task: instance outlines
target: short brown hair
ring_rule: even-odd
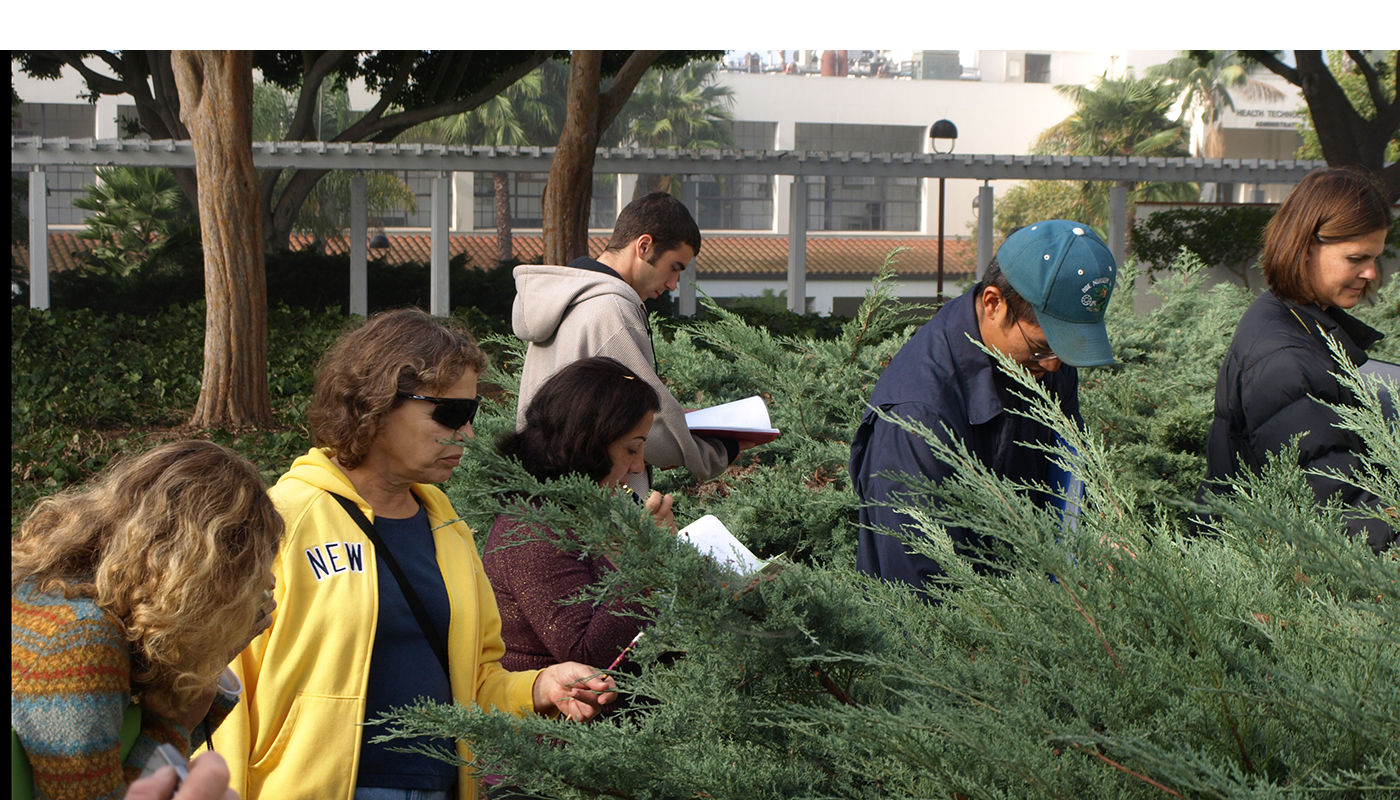
[[[997,287],[1007,306],[1007,317],[1002,326],[1008,328],[1020,321],[1030,325],[1038,325],[1038,318],[1032,305],[1018,294],[1002,272],[998,259],[994,256],[990,259],[976,294],[980,302],[982,291],[989,287]]]
[[[247,640],[271,582],[273,564],[285,525],[254,466],[230,450],[205,440],[165,443],[145,453],[123,458],[85,485],[41,500],[28,515],[12,542],[12,594],[21,583],[32,583],[39,592],[87,597],[119,621],[131,646],[133,690],[157,692],[172,707],[185,707],[214,682],[227,663],[231,651]]]
[[[1311,172],[1295,187],[1266,227],[1261,268],[1270,288],[1280,297],[1299,303],[1309,303],[1315,300],[1306,267],[1309,251],[1315,242],[1343,241],[1389,228],[1391,220],[1388,202],[1372,176],[1360,169],[1344,168],[1323,168]]]
[[[403,402],[398,393],[435,394],[452,386],[469,368],[482,375],[490,364],[469,330],[451,318],[435,318],[416,308],[405,308],[378,313],[359,327],[342,335],[325,353],[318,369],[309,417],[315,444],[331,451],[341,465],[352,470],[361,464],[387,415]]]
[[[652,263],[663,253],[679,248],[683,244],[689,245],[697,256],[701,248],[701,235],[698,227],[689,211],[682,202],[666,192],[653,192],[632,201],[619,213],[612,236],[604,251],[611,252],[619,251],[644,234],[652,236],[655,247]]]

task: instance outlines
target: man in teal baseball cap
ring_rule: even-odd
[[[1100,238],[1087,225],[1065,220],[1049,220],[1019,229],[1005,240],[996,257],[1010,286],[1035,311],[1024,324],[1034,327],[1038,322],[1050,347],[1062,362],[1077,367],[1101,366],[1114,363],[1103,320],[1105,308],[1115,284],[1116,270],[1112,254]]]
[[[923,590],[927,582],[943,574],[942,566],[922,555],[910,552],[904,541],[883,531],[904,531],[905,536],[919,536],[913,519],[894,510],[906,486],[893,475],[925,476],[937,482],[951,474],[951,466],[936,459],[924,439],[880,418],[875,409],[921,423],[936,434],[960,440],[988,467],[1002,476],[1027,483],[1049,484],[1053,466],[1038,445],[1054,445],[1055,432],[1014,412],[1028,408],[1012,381],[974,341],[1009,356],[1044,384],[1066,415],[1080,423],[1077,369],[1114,363],[1103,316],[1115,284],[1118,268],[1107,246],[1086,224],[1050,219],[1019,229],[1006,238],[980,282],[967,293],[947,302],[903,347],[880,376],[851,447],[850,476],[861,504],[857,565],[862,571]],[[957,552],[972,557],[974,566],[985,571],[991,546],[963,528],[947,528]],[[1036,498],[1048,505],[1050,496]]]

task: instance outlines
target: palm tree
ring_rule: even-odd
[[[1077,85],[1056,86],[1056,91],[1073,101],[1077,108],[1071,115],[1042,133],[1033,149],[1033,153],[1048,155],[1171,157],[1186,155],[1188,134],[1182,123],[1169,116],[1177,96],[1176,88],[1161,80],[1148,78],[1138,79],[1130,71],[1121,78],[1099,77],[1092,87]],[[1194,201],[1199,191],[1194,184],[1163,183],[1129,184],[1129,227],[1132,223],[1133,204],[1143,201]],[[1084,220],[1097,228],[1108,218],[1109,186],[1107,182],[1085,182],[1080,186],[1081,207],[1086,216]]]
[[[631,145],[648,148],[717,149],[734,144],[729,124],[732,120],[733,89],[717,82],[720,63],[716,61],[693,61],[674,69],[653,68],[644,75],[618,117],[603,138],[602,143]],[[673,175],[649,175],[637,184],[636,197],[655,190],[680,194],[680,178]]]
[[[91,252],[91,263],[118,278],[124,278],[145,267],[159,265],[178,256],[184,249],[198,246],[199,234],[196,214],[170,170],[162,168],[96,167],[97,182],[85,188],[84,194],[73,199],[73,207],[93,212],[85,221],[85,229],[76,236],[98,242]]]
[[[441,119],[417,130],[418,135],[431,137],[445,144],[472,144],[498,147],[515,146],[549,146],[557,140],[564,115],[564,85],[567,81],[567,69],[550,60],[471,112]],[[499,262],[514,260],[509,184],[509,172],[494,172],[493,177],[498,255]]]
[[[1186,51],[1166,63],[1150,67],[1145,71],[1148,78],[1168,81],[1177,91],[1181,107],[1180,119],[1184,121],[1199,114],[1205,129],[1202,140],[1197,146],[1195,155],[1210,158],[1224,158],[1222,114],[1227,109],[1234,110],[1233,90],[1247,99],[1273,101],[1284,99],[1285,95],[1275,87],[1249,77],[1255,66],[1247,66],[1234,51]]]
[[[1049,149],[1058,154],[1098,156],[1135,156],[1152,157],[1185,155],[1185,131],[1180,123],[1172,121],[1168,114],[1177,97],[1173,87],[1159,80],[1135,78],[1130,70],[1123,78],[1098,77],[1092,88],[1080,85],[1058,85],[1055,90],[1074,102],[1077,108],[1071,115],[1043,133],[1037,143],[1039,150]]]

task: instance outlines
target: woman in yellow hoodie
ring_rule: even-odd
[[[364,721],[421,697],[519,713],[561,713],[581,721],[615,698],[612,682],[593,668],[573,661],[530,672],[508,672],[498,662],[503,653],[498,609],[472,537],[436,484],[446,480],[460,461],[477,405],[477,380],[488,362],[466,330],[412,308],[382,313],[342,337],[323,357],[310,413],[316,447],[298,459],[270,492],[288,527],[275,567],[277,608],[270,628],[247,648],[234,665],[245,685],[245,700],[214,736],[214,746],[229,761],[233,786],[245,800],[309,797],[341,800],[472,800],[479,782],[468,769],[370,744]]]

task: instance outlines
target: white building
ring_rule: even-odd
[[[889,153],[946,151],[951,144],[959,154],[1026,154],[1042,131],[1070,115],[1074,106],[1053,87],[1064,84],[1090,85],[1098,76],[1118,76],[1169,60],[1176,51],[1073,51],[981,50],[959,56],[959,51],[794,51],[732,54],[730,60],[754,71],[722,71],[720,81],[733,89],[733,136],[738,149]],[[808,181],[808,237],[881,238],[937,237],[939,210],[938,179],[851,177]],[[790,177],[736,176],[726,180],[693,175],[685,180],[683,196],[707,235],[781,237],[788,233]],[[69,69],[57,81],[35,81],[12,67],[12,81],[23,102],[12,124],[12,135],[114,138],[122,134],[121,119],[136,117],[130,97],[102,97],[95,105],[82,100],[85,84]],[[1256,76],[1280,89],[1285,99],[1272,102],[1241,100],[1224,117],[1226,157],[1291,159],[1300,139],[1293,127],[1304,104],[1297,90],[1271,74]],[[455,173],[452,230],[466,235],[494,230],[492,186],[489,174]],[[944,204],[944,232],[949,237],[976,237],[978,180],[947,180]],[[74,167],[50,174],[49,218],[54,227],[80,225],[84,212],[70,206],[72,197],[94,180],[91,169]],[[524,236],[539,228],[545,173],[512,175],[514,228]],[[701,263],[701,290],[723,297],[749,287],[754,294],[786,287],[779,274],[730,274]],[[609,231],[618,210],[633,196],[637,175],[597,180],[592,224],[598,234]],[[399,173],[420,194],[419,212],[371,221],[389,229],[427,228],[431,174]],[[1224,185],[1217,188],[1221,200],[1280,202],[1288,186]],[[807,291],[821,312],[840,306],[850,286],[821,288],[816,274]],[[929,140],[930,125],[941,118],[953,121],[959,131],[956,142]],[[376,99],[352,83],[351,107],[366,108]],[[968,277],[967,247],[948,273]],[[1016,182],[1000,180],[993,185],[998,199]],[[926,287],[910,287],[907,295],[932,296]],[[843,266],[845,284],[859,278]]]

